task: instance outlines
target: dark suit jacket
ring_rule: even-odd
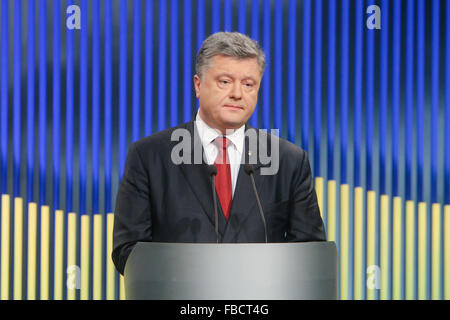
[[[129,149],[124,172],[117,195],[114,221],[112,258],[118,271],[123,274],[126,261],[133,247],[138,241],[208,243],[216,242],[214,207],[211,180],[206,171],[206,164],[174,164],[171,159],[172,148],[180,142],[171,140],[172,132],[178,128],[186,128],[192,136],[191,152],[192,160],[194,148],[202,147],[194,121],[190,121],[177,127],[167,129],[144,138],[132,144]],[[269,242],[285,242],[326,241],[324,227],[320,214],[307,153],[299,147],[283,139],[279,139],[279,169],[277,175],[260,175],[263,164],[257,159],[254,176],[257,189],[261,200],[266,222]],[[264,228],[250,179],[241,164],[231,207],[229,221],[225,219],[218,200],[219,218],[218,219],[220,242],[236,243],[265,242]],[[275,137],[264,133],[263,138],[268,139],[266,152],[271,153],[269,140]],[[253,148],[246,138],[244,156]],[[252,154],[258,154],[256,148]]]

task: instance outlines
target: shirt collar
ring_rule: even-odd
[[[206,124],[200,116],[198,111],[195,120],[200,139],[204,147],[205,147],[218,137],[222,135],[220,131],[212,128]],[[242,151],[244,140],[245,125],[243,125],[239,128],[233,131],[233,133],[226,136],[232,143],[240,154]]]

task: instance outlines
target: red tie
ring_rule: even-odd
[[[231,205],[232,201],[232,191],[231,174],[231,170],[229,160],[227,154],[227,147],[229,143],[228,139],[224,137],[217,137],[214,142],[218,148],[218,154],[214,164],[217,168],[217,174],[215,180],[215,185],[219,198],[226,220],[228,220]]]

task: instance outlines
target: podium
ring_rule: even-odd
[[[153,300],[287,300],[310,299],[337,299],[337,250],[334,242],[274,243],[172,243],[138,242],[129,256],[124,270],[125,290],[126,299]]]

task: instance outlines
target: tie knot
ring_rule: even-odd
[[[229,139],[223,136],[218,136],[214,141],[214,142],[219,149],[226,150],[227,146],[229,145],[230,141]]]

